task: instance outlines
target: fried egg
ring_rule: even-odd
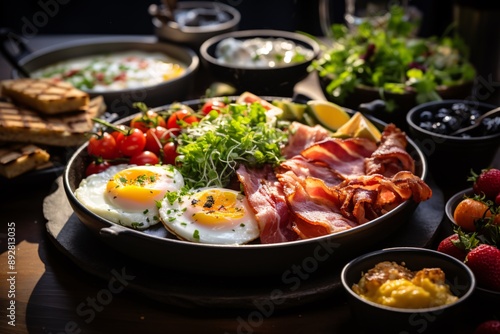
[[[184,180],[180,172],[172,166],[143,166],[115,165],[100,173],[91,175],[83,180],[75,192],[77,199],[89,210],[99,216],[118,224],[137,229],[145,229],[159,222],[158,208],[166,193],[179,191],[184,185]]]
[[[241,192],[228,189],[211,187],[198,189],[187,192],[169,193],[162,202],[159,211],[160,218],[167,229],[181,239],[196,242],[210,244],[244,244],[258,238],[260,233],[254,213],[248,203],[247,199]]]

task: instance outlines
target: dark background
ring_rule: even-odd
[[[125,34],[154,35],[154,30],[148,10],[150,3],[160,4],[162,0],[134,0],[130,1],[116,0],[0,0],[0,27],[8,27],[28,40],[40,34]],[[484,83],[483,94],[494,96],[489,102],[500,104],[500,9],[500,0],[409,0],[409,4],[417,8],[423,16],[419,37],[440,36],[453,24],[457,25],[457,30],[464,39],[470,48],[470,57]],[[239,10],[241,14],[240,30],[263,28],[304,32],[319,36],[323,35],[319,23],[318,0],[217,0]],[[333,23],[344,23],[345,0],[330,0],[330,16]]]
[[[147,9],[151,3],[160,4],[160,0],[135,0],[131,1],[115,0],[17,0],[13,1],[4,0],[0,2],[0,26],[9,27],[19,32],[24,29],[31,29],[40,34],[52,34],[56,33],[81,34],[153,34],[153,29]],[[321,34],[318,18],[318,0],[218,0],[238,9],[242,15],[240,29],[268,28],[293,31],[300,30],[317,35]],[[421,31],[422,35],[441,34],[452,21],[452,12],[453,0],[415,0],[410,3],[425,12],[426,18]],[[332,17],[334,22],[343,22],[344,0],[331,0],[330,4]]]

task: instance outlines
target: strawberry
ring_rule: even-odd
[[[479,175],[478,175],[471,171],[472,176],[467,179],[473,182],[473,189],[476,194],[484,194],[486,199],[495,200],[500,193],[500,169],[490,168],[492,169],[483,169]]]
[[[461,261],[465,260],[467,253],[460,241],[459,235],[455,233],[443,239],[439,244],[437,248],[437,251],[441,252],[456,258]]]
[[[478,325],[475,330],[473,334],[500,334],[500,321],[498,320],[487,320],[489,321],[485,321]]]
[[[477,280],[478,286],[500,292],[500,250],[494,246],[486,244],[481,244],[471,250],[470,250],[466,257],[465,262],[473,272]]]

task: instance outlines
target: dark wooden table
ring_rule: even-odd
[[[46,228],[46,221],[43,211],[43,200],[53,189],[55,174],[37,182],[9,185],[0,185],[0,214],[1,218],[0,241],[0,333],[43,333],[47,334],[74,333],[315,333],[354,333],[356,328],[343,294],[339,293],[331,297],[284,310],[270,309],[258,312],[254,309],[242,310],[199,308],[192,309],[176,307],[155,301],[129,290],[110,286],[110,282],[89,273],[77,265],[57,248],[49,237]],[[463,316],[453,325],[457,333],[471,333],[473,328],[482,320],[498,316],[498,306],[495,312],[478,304],[465,311]],[[86,36],[37,36],[28,42],[31,48],[35,50],[50,45]],[[314,98],[324,98],[313,77],[309,77],[296,87],[297,92],[306,94]],[[10,78],[10,66],[0,58],[0,79]],[[435,241],[450,232],[445,225],[435,237]],[[452,189],[443,189],[446,198],[452,193]],[[89,242],[89,249],[96,246]],[[11,311],[12,306],[15,302],[15,311]],[[500,166],[496,158],[496,167]]]

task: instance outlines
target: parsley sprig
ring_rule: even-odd
[[[273,122],[268,122],[265,108],[259,102],[250,105],[230,104],[219,112],[212,112],[198,123],[184,129],[178,139],[178,146],[180,171],[184,176],[185,184],[192,188],[197,188],[211,186],[225,187],[229,184],[239,164],[243,163],[248,166],[260,166],[264,164],[276,164],[283,160],[281,149],[287,138],[286,133],[278,128]]]

